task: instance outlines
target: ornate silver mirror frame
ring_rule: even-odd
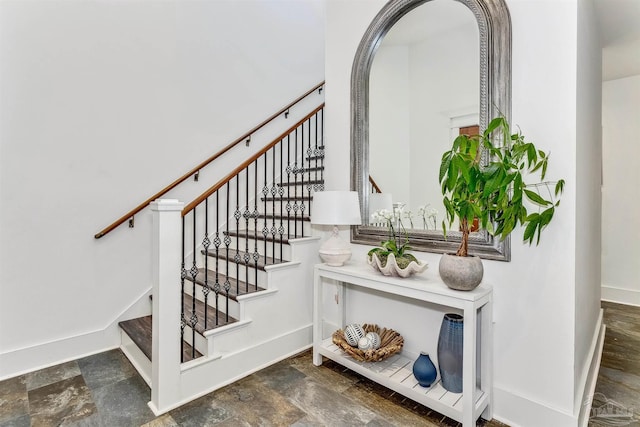
[[[351,80],[351,156],[352,174],[351,189],[359,192],[362,218],[369,218],[369,79],[371,67],[377,49],[384,36],[398,20],[413,9],[431,0],[390,0],[375,17],[361,40],[354,59]],[[490,120],[502,113],[509,120],[511,111],[511,24],[509,11],[504,0],[455,0],[467,6],[475,15],[479,28],[480,67],[479,74],[480,84],[479,117],[481,130],[485,129]],[[440,230],[409,230],[410,245],[416,250],[439,253],[455,252],[460,243],[460,232],[448,231],[446,240]],[[510,244],[508,236],[503,242],[493,238],[488,232],[482,230],[469,236],[469,252],[483,258],[506,261],[510,261]],[[388,237],[386,228],[363,225],[351,227],[351,241],[356,243],[377,245]]]

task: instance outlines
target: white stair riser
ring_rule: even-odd
[[[291,260],[291,251],[290,246],[286,243],[275,242],[275,246],[272,241],[266,241],[266,253],[267,257],[274,257],[274,249],[275,251],[275,258],[279,261],[281,258],[285,261]],[[261,240],[256,240],[250,236],[248,241],[249,245],[249,255],[252,257],[255,250],[256,241],[257,243],[257,251],[261,256],[265,254],[265,241]],[[245,236],[241,236],[239,243],[234,236],[229,247],[230,250],[238,250],[238,244],[239,248],[240,256],[243,257],[246,250],[246,243]],[[209,269],[215,270],[215,256],[210,256],[208,263]],[[226,252],[226,246],[219,248],[220,255],[224,255]],[[220,258],[219,264],[224,264],[224,259]],[[242,265],[244,265],[244,260],[242,257]],[[204,260],[201,264],[204,265]]]
[[[208,354],[208,343],[206,338],[201,335],[197,332],[195,334],[195,347],[193,341],[194,336],[193,331],[190,326],[185,326],[183,340],[205,356],[209,355]]]
[[[225,262],[227,261],[221,258],[217,268],[219,273],[227,275],[232,278],[238,278],[235,276],[239,275],[239,280],[244,282],[247,278],[246,276],[248,271],[249,284],[255,284],[256,276],[255,274],[256,270],[253,265],[253,262],[249,263],[248,267],[242,262],[237,269],[237,264],[233,261]],[[258,269],[257,272],[258,286],[266,289],[266,275],[265,271]],[[210,257],[208,265],[209,270],[215,271],[216,269],[215,258]],[[204,263],[200,264],[204,267]]]

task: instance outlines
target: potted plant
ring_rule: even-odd
[[[402,277],[407,277],[413,274],[422,272],[427,268],[427,264],[418,260],[413,254],[407,252],[412,249],[408,244],[408,237],[405,236],[404,243],[401,244],[399,238],[396,234],[393,223],[403,213],[397,209],[395,213],[385,209],[373,212],[372,217],[374,223],[386,222],[389,232],[389,238],[381,242],[381,246],[372,249],[368,252],[367,257],[368,263],[385,275],[394,275]],[[401,228],[403,222],[399,221]]]
[[[483,271],[480,257],[468,255],[468,242],[471,224],[477,219],[481,227],[494,236],[504,239],[520,224],[524,227],[524,242],[539,244],[542,230],[550,223],[560,202],[556,199],[563,192],[564,180],[552,182],[545,180],[549,156],[527,140],[519,131],[512,134],[507,120],[503,117],[496,117],[481,135],[461,135],[455,139],[451,149],[443,154],[439,174],[446,216],[442,223],[445,237],[448,223],[450,228],[458,218],[461,235],[461,243],[455,255],[443,254],[439,268],[441,277],[446,284],[454,289],[467,290],[475,288],[481,282]],[[524,181],[531,176],[539,173],[540,181],[530,185]],[[485,150],[489,154],[484,163],[481,155]],[[465,273],[475,276],[466,282]],[[535,212],[529,212],[532,205],[537,208]]]

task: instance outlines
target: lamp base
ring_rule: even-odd
[[[320,257],[327,265],[332,266],[342,266],[347,261],[351,258],[351,251],[345,252],[336,252],[326,251],[320,250],[319,253]]]
[[[319,250],[319,254],[324,263],[330,266],[341,266],[351,258],[352,253],[349,244],[339,237],[338,228],[334,226],[333,235],[323,243]]]

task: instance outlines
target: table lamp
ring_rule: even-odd
[[[361,221],[359,200],[357,192],[353,191],[325,191],[314,193],[311,217],[311,223],[319,225],[333,225],[333,235],[323,243],[319,251],[321,259],[327,264],[331,266],[340,266],[350,259],[351,255],[350,244],[339,237],[338,225],[360,225]]]

